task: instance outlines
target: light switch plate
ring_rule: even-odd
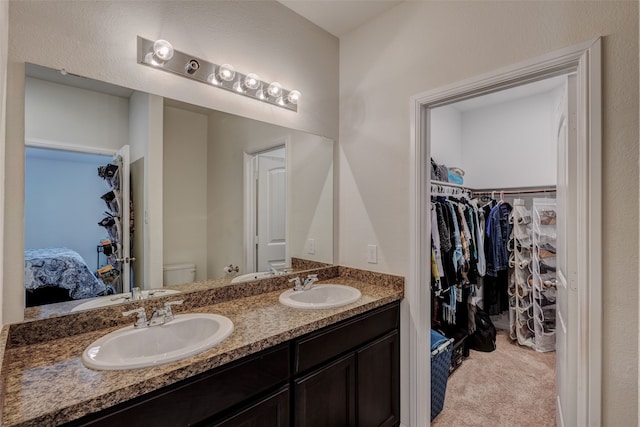
[[[373,263],[373,264],[377,263],[377,245],[368,245],[367,256],[367,262],[369,263]]]
[[[315,239],[308,239],[307,249],[307,253],[310,254],[315,254]]]

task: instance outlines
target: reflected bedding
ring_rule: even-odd
[[[43,248],[39,249],[25,249],[25,288],[31,292],[52,287],[59,288],[73,300],[93,297],[104,294],[106,290],[105,284],[94,275],[81,256],[76,252],[67,248]]]

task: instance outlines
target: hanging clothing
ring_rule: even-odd
[[[483,277],[486,273],[486,263],[484,245],[484,235],[483,231],[485,228],[484,212],[478,208],[478,201],[474,198],[470,203],[472,207],[471,211],[473,216],[474,216],[476,233],[475,232],[476,239],[475,241],[477,249],[477,271],[479,276]]]
[[[431,227],[432,249],[433,252],[432,255],[434,263],[439,273],[444,271],[441,252],[440,233],[439,229],[437,213],[437,209],[435,203],[431,203]],[[438,276],[438,281],[441,286],[440,273]]]
[[[512,210],[511,205],[505,202],[501,202],[492,208],[487,218],[486,231],[487,240],[489,244],[487,254],[487,275],[497,277],[497,273],[508,269],[508,265],[509,255],[507,247],[508,242],[511,231],[511,225],[509,222],[509,215]]]
[[[446,329],[466,331],[468,327],[468,309],[467,300],[473,292],[477,277],[478,249],[478,241],[484,240],[484,232],[478,228],[479,224],[477,210],[477,206],[462,197],[447,197],[439,196],[432,198],[431,204],[432,280],[433,301],[432,308],[432,323]]]

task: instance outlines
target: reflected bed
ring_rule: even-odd
[[[110,293],[107,286],[95,276],[81,256],[77,252],[67,248],[42,248],[25,250],[25,279],[26,303],[27,307],[39,305],[94,297]]]

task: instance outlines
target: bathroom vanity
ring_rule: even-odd
[[[234,426],[249,422],[267,426],[331,426],[336,425],[391,426],[399,424],[399,303],[395,302],[331,326],[327,327],[213,370],[68,424],[70,426],[99,426],[134,425],[175,426],[183,425]]]
[[[358,288],[363,295],[357,302],[341,307],[322,310],[302,310],[284,306],[277,298],[289,285],[286,277],[267,286],[261,281],[245,285],[246,293],[212,305],[205,297],[201,306],[194,299],[203,293],[185,294],[185,307],[177,308],[177,312],[217,313],[232,319],[235,329],[231,336],[214,348],[183,360],[154,367],[119,371],[97,371],[86,368],[80,360],[81,351],[95,339],[118,328],[113,326],[43,341],[42,330],[25,341],[9,333],[2,370],[5,391],[2,418],[4,426],[66,425],[71,426],[154,425],[174,426],[187,425],[220,426],[254,425],[261,426],[311,426],[342,425],[387,426],[399,425],[399,301],[403,296],[403,278],[338,267],[331,267],[320,273],[321,282],[342,284]],[[91,329],[89,316],[97,316],[98,311],[84,314],[85,330]],[[112,317],[118,308],[110,307],[104,310]],[[118,310],[129,309],[132,304],[123,304]],[[58,322],[60,318],[42,320]]]

